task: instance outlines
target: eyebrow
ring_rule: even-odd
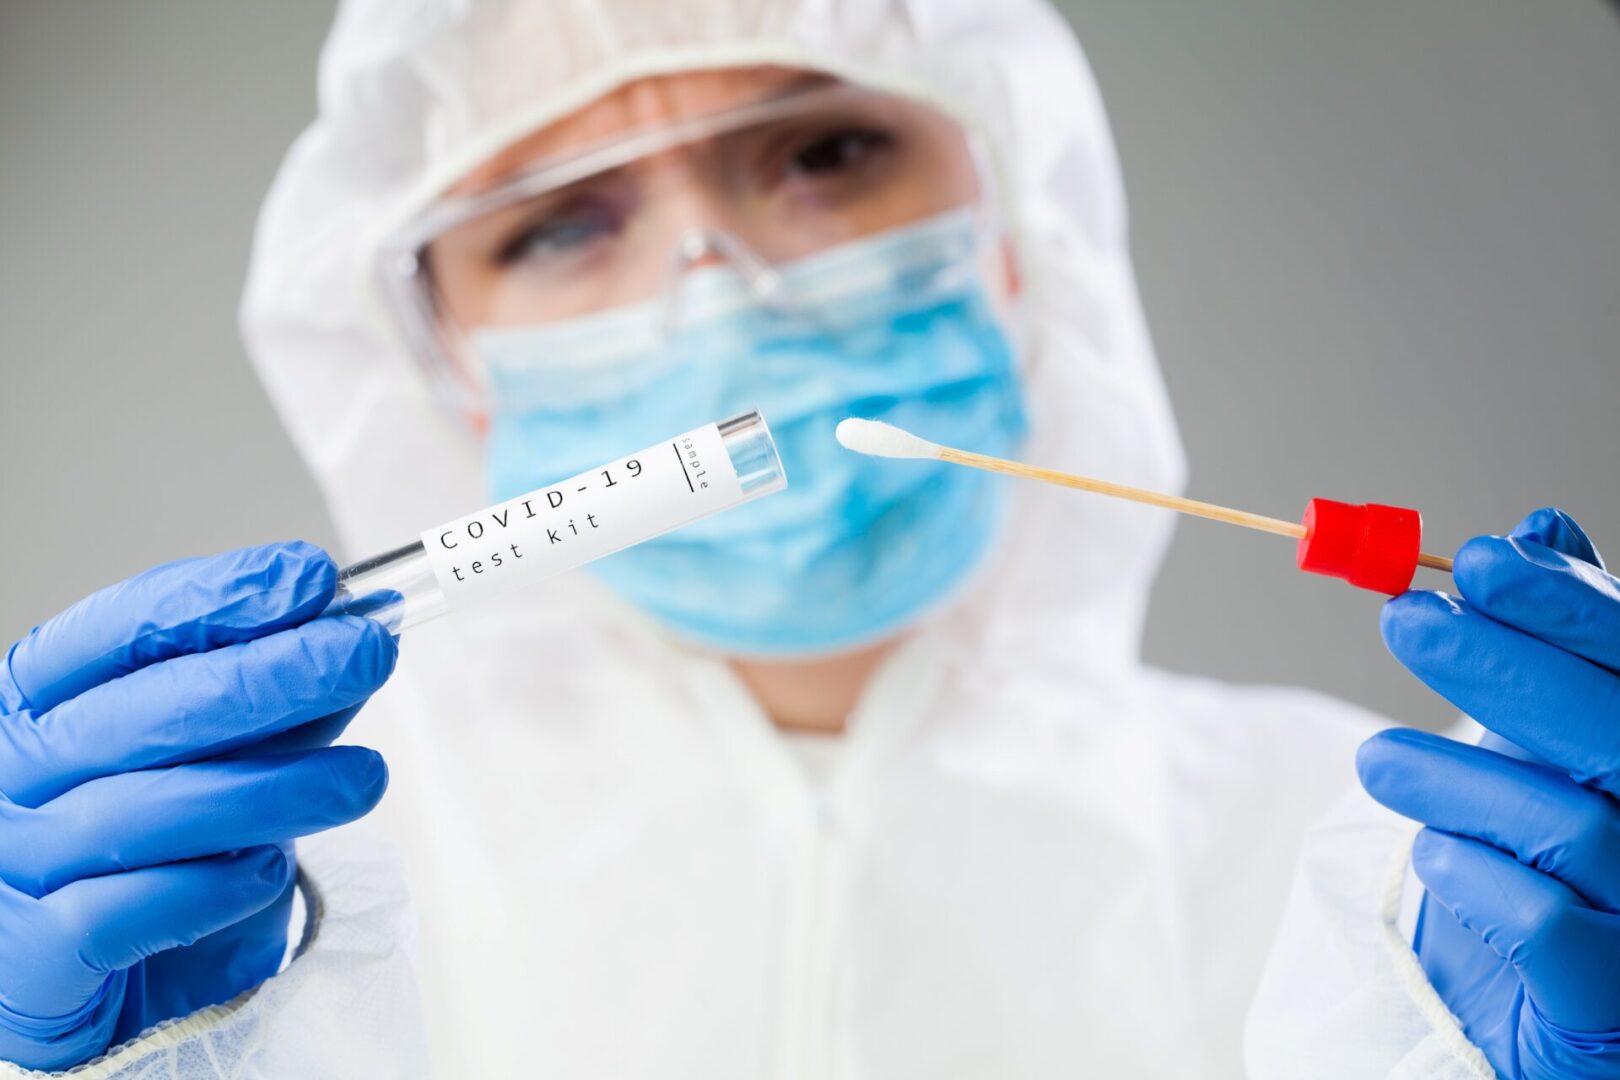
[[[754,108],[780,100],[785,100],[804,92],[838,84],[845,80],[821,71],[804,70],[767,91],[747,99],[734,102],[720,109],[714,110],[715,114],[740,109]],[[524,171],[522,164],[518,163],[498,170],[496,174],[479,183],[473,189],[452,196],[458,198],[472,198],[500,188],[508,177]],[[696,114],[686,120],[695,120],[706,114]]]

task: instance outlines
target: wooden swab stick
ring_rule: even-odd
[[[852,418],[841,421],[836,431],[839,442],[847,448],[863,454],[882,457],[936,459],[975,468],[1119,498],[1299,540],[1306,536],[1306,527],[1301,523],[1265,516],[1209,503],[966,451],[930,442],[898,428],[876,421]],[[1451,558],[1420,551],[1417,561],[1419,565],[1450,573],[1453,565]]]

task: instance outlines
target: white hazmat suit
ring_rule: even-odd
[[[1309,824],[1353,785],[1353,749],[1376,719],[1307,691],[1230,687],[1149,670],[1137,658],[1148,587],[1172,524],[1158,511],[1036,486],[1018,487],[1004,539],[968,596],[926,623],[879,671],[851,716],[846,744],[825,772],[806,769],[721,660],[686,648],[579,575],[521,593],[474,621],[449,616],[407,634],[397,674],[351,731],[386,754],[393,782],[379,815],[402,849],[420,937],[415,975],[437,1075],[463,1077],[1145,1077],[1245,1075],[1245,1028]],[[287,425],[320,480],[350,557],[387,549],[484,501],[477,441],[434,401],[379,298],[369,265],[380,237],[497,149],[637,76],[768,63],[810,68],[926,99],[987,140],[1024,282],[1020,329],[1032,422],[1028,459],[1164,490],[1181,484],[1183,461],[1134,288],[1119,170],[1095,85],[1063,20],[1034,0],[581,0],[454,2],[355,1],[343,4],[320,64],[319,117],[291,150],[260,223],[243,318],[252,354]],[[1353,794],[1346,806],[1368,822],[1326,829],[1307,861],[1246,1042],[1253,1076],[1489,1076],[1401,950],[1385,901],[1411,831]],[[316,934],[303,955],[248,999],[173,1026],[109,1058],[102,1075],[377,1076],[422,1075],[397,882],[357,829],[302,844],[303,865],[334,913],[372,910],[373,935]]]

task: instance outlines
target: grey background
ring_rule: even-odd
[[[1108,99],[1128,176],[1141,287],[1193,463],[1192,494],[1289,517],[1312,495],[1420,505],[1440,549],[1479,531],[1503,531],[1535,505],[1563,504],[1620,553],[1620,423],[1620,18],[1596,0],[1396,0],[1194,3],[1161,0],[1067,0]],[[157,561],[280,537],[332,540],[318,496],[245,365],[234,312],[257,206],[285,147],[312,112],[314,61],[331,12],[327,3],[66,4],[0,0],[0,460],[0,637],[7,641],[79,595]],[[1287,543],[1193,521],[1182,526],[1154,602],[1147,652],[1156,663],[1223,678],[1311,684],[1411,722],[1438,724],[1450,710],[1400,671],[1378,642],[1375,597],[1293,572]]]

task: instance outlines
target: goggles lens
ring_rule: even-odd
[[[482,191],[441,201],[409,226],[383,265],[395,268],[390,292],[439,358],[465,381],[479,382],[465,344],[480,331],[560,323],[670,296],[686,269],[727,262],[749,279],[844,244],[956,210],[979,207],[984,193],[976,154],[959,124],[912,98],[826,81],[771,100],[652,129],[639,129],[566,156],[541,159]]]

